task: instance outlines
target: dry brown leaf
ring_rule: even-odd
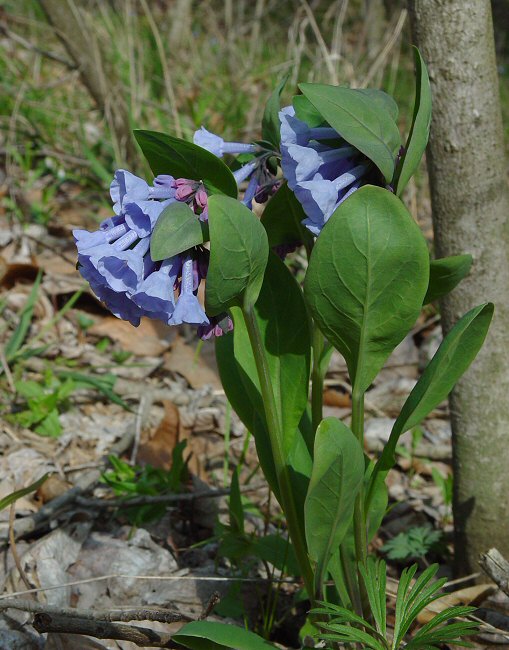
[[[488,596],[498,589],[493,583],[485,583],[461,589],[457,591],[447,594],[428,605],[418,616],[418,623],[423,625],[429,622],[436,614],[440,613],[449,607],[461,605],[476,605],[482,602]]]
[[[222,386],[217,373],[208,365],[201,356],[195,357],[195,350],[180,337],[176,337],[169,352],[164,357],[164,369],[181,374],[193,388],[199,388],[207,384],[211,385],[216,389],[221,389]]]
[[[53,474],[47,479],[35,493],[35,497],[38,502],[42,504],[46,503],[63,494],[69,490],[72,486],[72,484],[64,480],[56,474]]]
[[[325,390],[323,396],[323,402],[326,406],[347,407],[351,406],[351,398],[349,394],[345,392],[339,391],[331,388]]]
[[[160,321],[143,318],[138,328],[134,328],[130,323],[121,320],[114,317],[107,317],[100,322],[93,325],[87,332],[100,337],[107,337],[120,344],[123,349],[132,352],[138,356],[143,356],[152,357],[161,355],[169,346],[174,334],[174,330]]]
[[[153,433],[142,436],[137,456],[137,461],[143,464],[149,464],[157,468],[169,470],[172,464],[172,453],[179,439],[179,430],[180,420],[178,408],[171,401],[163,400],[164,414],[163,418]]]

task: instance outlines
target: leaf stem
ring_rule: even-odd
[[[357,565],[361,565],[365,566],[367,561],[367,537],[366,522],[364,504],[364,487],[362,483],[356,498],[354,509],[354,526],[355,552]],[[364,448],[364,392],[360,392],[354,387],[352,394],[352,412],[351,427],[352,431],[357,438],[362,448]],[[363,602],[365,602],[362,577],[358,572],[358,580],[361,591],[361,595]]]
[[[323,335],[315,323],[313,321],[312,326],[313,337],[312,341],[313,353],[313,360],[311,376],[311,397],[312,419],[312,428],[315,433],[323,417],[323,396],[324,374],[321,362],[324,349],[324,339]]]
[[[283,443],[283,430],[281,416],[278,412],[263,342],[253,307],[244,306],[242,310],[257,370],[261,391],[279,488],[281,503],[287,522],[288,530],[302,574],[303,581],[312,605],[314,605],[314,575],[308,557],[304,531],[302,527],[301,519],[298,514],[287,465],[285,459]]]

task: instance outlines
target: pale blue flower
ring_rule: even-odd
[[[257,151],[257,145],[245,143],[233,142],[227,142],[221,137],[208,131],[202,126],[200,130],[197,130],[194,134],[193,143],[207,150],[220,158],[225,154],[230,154],[253,153]]]

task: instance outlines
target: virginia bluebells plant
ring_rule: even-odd
[[[282,109],[279,114],[281,125],[281,152],[283,173],[288,182],[288,185],[302,205],[307,218],[302,222],[314,235],[318,235],[325,224],[337,207],[366,181],[366,177],[373,169],[372,163],[356,149],[350,145],[330,126],[311,128],[296,116],[292,105]]]

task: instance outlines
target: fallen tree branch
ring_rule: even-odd
[[[487,574],[499,587],[505,594],[509,596],[509,563],[496,548],[492,548],[487,553],[481,554],[479,562],[480,565]]]
[[[133,497],[113,499],[90,498],[79,495],[75,498],[76,503],[82,507],[99,508],[117,508],[159,504],[164,503],[176,503],[209,498],[216,498],[230,494],[230,488],[221,489],[199,490],[193,492],[189,492],[177,494],[149,495],[145,495],[137,497]],[[247,485],[240,488],[241,493],[253,492],[268,487],[266,483],[251,486]]]
[[[172,641],[170,634],[157,632],[151,629],[117,623],[77,618],[71,618],[43,613],[39,613],[34,616],[33,626],[38,633],[68,633],[91,636],[95,638],[121,640],[129,641],[141,647],[153,647],[180,649],[184,647]]]
[[[36,614],[45,614],[65,618],[76,618],[83,620],[102,622],[123,622],[148,620],[166,623],[187,622],[193,619],[179,612],[162,608],[127,608],[107,610],[97,610],[87,609],[79,610],[74,608],[54,606],[30,600],[15,598],[7,598],[0,601],[0,610],[15,609]]]

